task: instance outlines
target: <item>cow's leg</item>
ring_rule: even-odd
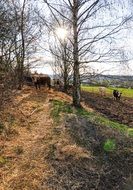
[[[116,100],[119,101],[119,97],[117,95]]]
[[[41,87],[40,82],[38,82],[38,87],[40,90]]]
[[[37,88],[37,83],[35,82],[34,84],[37,91],[38,86]]]
[[[47,85],[50,91],[51,88],[51,85],[48,81]]]

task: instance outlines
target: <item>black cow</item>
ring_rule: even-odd
[[[120,100],[121,98],[121,94],[123,93],[121,93],[117,90],[113,90],[113,95],[115,99],[116,100]]]

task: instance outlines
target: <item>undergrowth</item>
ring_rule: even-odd
[[[53,100],[53,104],[52,115],[55,122],[57,121],[60,123],[55,123],[56,127],[60,127],[61,122],[63,121],[61,116],[64,115],[65,122],[63,126],[61,124],[61,136],[57,136],[58,140],[56,144],[50,146],[50,150],[49,157],[57,160],[54,164],[57,176],[56,185],[58,181],[64,188],[64,184],[66,185],[67,189],[71,189],[73,181],[77,186],[79,183],[78,189],[115,189],[114,187],[118,187],[117,189],[122,189],[123,184],[132,185],[130,181],[127,181],[128,177],[132,174],[132,162],[131,153],[132,139],[127,138],[127,135],[131,137],[133,133],[132,129],[125,125],[114,122],[94,111],[89,111],[82,108],[75,108],[69,103],[57,100]],[[90,157],[84,157],[79,150],[84,150],[90,153]],[[60,180],[61,179],[57,177],[62,173],[64,178]],[[67,185],[66,182],[70,180],[68,179],[72,180]],[[83,176],[83,178],[79,178],[76,176]],[[93,167],[93,172],[89,169]],[[95,184],[92,188],[91,183]],[[76,156],[80,155],[77,160]],[[53,177],[51,181],[54,181],[54,177]],[[75,149],[77,154],[75,155]],[[92,174],[89,176],[89,172]],[[65,144],[67,141],[68,145]],[[66,138],[68,138],[66,142]]]

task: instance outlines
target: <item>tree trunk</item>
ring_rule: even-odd
[[[74,69],[73,84],[73,105],[76,107],[80,107],[81,106],[80,103],[81,97],[80,86],[80,82],[79,67],[79,63],[78,62],[76,63],[75,61],[74,65]]]
[[[20,63],[18,71],[18,89],[21,90],[23,86],[23,63],[24,62]]]
[[[73,56],[74,64],[73,68],[74,72],[73,79],[73,104],[75,107],[79,107],[81,106],[80,103],[81,98],[80,91],[80,80],[79,67],[79,63],[78,46],[78,0],[73,0],[73,29],[74,41]]]
[[[68,81],[67,83],[68,76],[66,68],[65,67],[64,74],[64,92],[68,93],[67,92],[68,88]],[[64,64],[66,64],[65,62]]]
[[[64,64],[63,62],[64,66],[64,74],[63,78],[64,82],[64,92],[66,92],[67,94],[68,88],[68,69],[67,60],[66,56],[67,56],[66,48],[66,44],[64,41],[64,48],[63,46],[64,50],[63,55],[64,53],[63,58],[63,60]]]
[[[27,0],[24,0],[21,14],[21,29],[20,27],[21,39],[22,47],[21,51],[21,55],[19,67],[19,74],[18,72],[19,75],[18,80],[19,82],[18,89],[21,90],[23,85],[23,80],[24,66],[25,52],[25,45],[24,30],[25,25],[24,20],[24,12],[26,1]]]

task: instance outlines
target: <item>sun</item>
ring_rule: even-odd
[[[58,37],[59,38],[62,40],[64,40],[66,38],[67,34],[67,30],[64,28],[57,28],[56,30],[56,34]]]

